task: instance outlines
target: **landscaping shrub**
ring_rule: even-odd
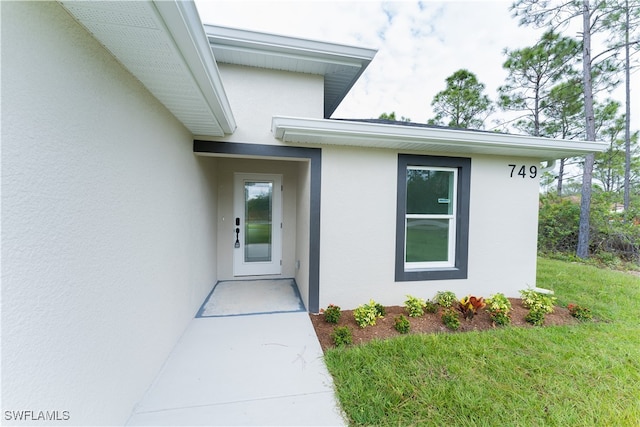
[[[424,314],[424,310],[426,303],[423,299],[407,295],[407,299],[405,302],[405,307],[409,316],[412,317],[419,317]]]
[[[407,318],[402,315],[400,315],[395,317],[394,322],[394,328],[399,332],[403,334],[405,334],[409,332],[410,328],[410,324]]]
[[[477,312],[477,310],[485,307],[484,297],[466,296],[459,301],[459,309],[462,313],[465,319],[472,319]]]
[[[432,301],[425,301],[424,310],[425,312],[430,313],[436,313],[438,309],[438,304]]]
[[[378,315],[378,317],[383,317],[386,315],[386,311],[385,307],[381,304],[377,303],[375,303],[375,307]]]
[[[341,308],[338,306],[331,304],[323,311],[325,321],[329,323],[336,324],[339,320],[341,316]]]
[[[436,303],[442,307],[447,308],[452,307],[457,300],[455,293],[448,291],[437,291],[435,298]]]
[[[334,328],[331,337],[335,345],[338,347],[349,345],[353,343],[352,333],[351,329],[347,326],[338,326]]]
[[[535,310],[540,311],[544,314],[553,312],[554,306],[556,299],[555,297],[537,292],[531,288],[526,290],[521,290],[520,292],[523,302],[523,306],[531,310]]]
[[[497,293],[486,300],[486,309],[488,312],[492,321],[497,325],[502,326],[507,325],[511,323],[510,313],[512,308],[509,300],[503,293]]]
[[[531,309],[525,318],[526,321],[531,324],[535,326],[542,326],[544,322],[545,312],[541,309],[537,308],[535,309]]]
[[[592,315],[591,311],[588,308],[580,306],[576,304],[569,304],[567,307],[571,315],[576,318],[583,321],[592,319]]]
[[[377,318],[383,317],[380,309],[381,305],[372,300],[367,304],[361,305],[357,307],[354,311],[354,317],[357,324],[362,328],[375,325]]]
[[[452,308],[448,308],[442,313],[441,318],[444,325],[448,328],[452,330],[457,330],[460,326],[460,321],[456,310]]]

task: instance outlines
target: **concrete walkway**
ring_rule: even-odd
[[[291,312],[252,315],[194,318],[177,344],[159,375],[130,418],[127,425],[162,425],[183,426],[187,425],[230,426],[331,426],[346,425],[335,399],[332,379],[322,359],[322,352],[307,312]]]

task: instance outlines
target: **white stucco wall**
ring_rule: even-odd
[[[323,118],[324,98],[324,76],[262,69],[224,64],[218,64],[224,86],[237,123],[237,128],[234,133],[223,138],[212,138],[219,141],[247,142],[261,144],[274,144],[281,145],[282,143],[274,138],[271,132],[272,117],[276,115],[311,118]]]
[[[55,2],[2,2],[2,421],[7,410],[68,411],[72,425],[122,425],[152,381],[169,352],[216,280],[216,192],[215,159],[194,157],[191,134]]]
[[[309,280],[310,232],[310,195],[311,167],[309,161],[298,162],[298,175],[296,205],[296,211],[295,256],[296,258],[295,263],[296,271],[295,278],[302,298],[307,308],[309,308]]]
[[[395,282],[395,235],[397,192],[397,151],[343,147],[323,147],[323,162],[321,242],[320,308],[332,303],[345,308],[354,308],[372,298],[383,304],[402,305],[407,294],[430,299],[437,291],[451,290],[461,297],[470,293],[487,297],[494,292],[502,292],[510,296],[517,296],[520,289],[535,285],[537,228],[538,179],[510,178],[509,164],[538,164],[531,160],[476,156],[472,157],[468,279],[407,282]]]

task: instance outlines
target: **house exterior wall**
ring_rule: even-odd
[[[398,151],[391,150],[344,147],[323,147],[320,297],[320,308],[335,303],[346,309],[368,302],[372,298],[385,305],[402,305],[408,294],[423,298],[432,298],[437,291],[451,290],[461,297],[468,294],[486,296],[500,291],[509,296],[518,296],[518,290],[535,285],[536,267],[538,179],[510,178],[510,164],[537,165],[534,160],[479,156],[471,156],[471,174],[468,279],[394,282],[396,204]]]
[[[309,288],[310,226],[310,195],[311,169],[309,161],[298,162],[298,175],[296,205],[296,214],[297,212],[295,239],[296,257],[295,261],[296,271],[295,277],[302,299],[309,310]]]
[[[13,424],[5,418],[5,410],[67,411],[72,425],[122,425],[153,380],[174,344],[216,281],[216,159],[195,157],[192,152],[192,136],[156,99],[55,2],[2,2],[2,423]]]
[[[278,140],[274,139],[271,129],[272,116],[277,115],[313,118],[323,118],[324,92],[324,80],[322,76],[312,75],[223,64],[218,64],[222,80],[238,126],[234,133],[223,138],[214,138],[221,141],[246,142],[260,144],[281,144]]]

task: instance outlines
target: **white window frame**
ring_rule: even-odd
[[[453,184],[453,192],[449,200],[452,204],[451,208],[452,214],[409,214],[405,213],[405,232],[404,245],[405,243],[404,267],[406,271],[417,270],[421,270],[433,268],[446,268],[455,266],[456,240],[457,206],[458,168],[421,166],[407,166],[407,171],[412,170],[442,171],[447,172],[453,172],[454,181]],[[446,219],[449,221],[448,234],[448,240],[447,261],[434,261],[412,262],[406,261],[407,245],[407,227],[409,219]]]

